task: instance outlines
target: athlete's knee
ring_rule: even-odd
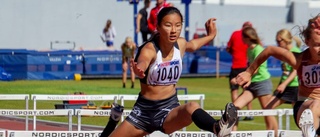
[[[201,108],[201,105],[200,107],[199,103],[192,101],[193,102],[189,102],[186,104],[186,108],[188,112],[192,112],[199,108]]]
[[[320,109],[320,102],[315,100],[316,101],[313,101],[311,105],[310,104],[309,108],[313,113],[319,113],[320,111],[319,107]]]

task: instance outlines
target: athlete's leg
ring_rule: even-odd
[[[233,84],[231,81],[231,79],[236,77],[240,72],[243,72],[241,71],[237,71],[233,70],[235,71],[230,72],[229,87],[230,85],[231,93],[231,98],[233,103],[239,96],[239,90],[240,86],[236,84]],[[247,110],[252,110],[252,101],[251,101],[245,106],[247,106]],[[254,119],[253,116],[244,116],[246,117],[242,120],[252,120]],[[241,117],[238,118],[241,119]],[[243,71],[245,70],[244,68]],[[242,90],[244,91],[243,88]]]
[[[123,109],[124,107],[115,103],[114,103],[112,108],[111,111],[111,112],[108,123],[107,124],[100,136],[101,137],[108,137],[113,131],[116,127],[118,123],[119,122],[123,112]]]
[[[234,124],[236,123],[237,119],[237,111],[233,104],[232,103],[228,103],[225,108],[225,111],[222,118],[218,121],[216,120],[212,117],[206,112],[202,109],[201,109],[199,104],[195,102],[189,102],[189,103],[179,106],[173,109],[168,115],[163,125],[164,132],[168,134],[180,129],[191,124],[193,122],[192,121],[200,128],[207,131],[217,134],[218,137],[227,135],[231,134],[231,130]],[[183,117],[183,119],[180,118]]]
[[[109,137],[142,137],[148,134],[148,133],[142,130],[137,128],[127,121],[126,120],[124,121],[113,131]]]
[[[128,65],[126,59],[123,59],[122,64],[122,78],[123,88],[127,87],[126,86],[127,74]]]
[[[234,101],[236,102],[233,102],[236,108],[239,110],[241,109],[254,99],[254,97],[252,93],[250,91],[246,90]],[[233,129],[233,130],[237,130],[237,127],[238,123],[236,123],[236,124]]]
[[[198,103],[194,102],[189,102],[185,104],[177,107],[171,110],[165,120],[163,124],[163,126],[164,132],[168,134],[183,128],[191,124],[192,122],[191,114],[192,116],[192,114],[195,110],[200,108],[200,106]]]
[[[279,106],[285,102],[285,101],[280,99],[275,96],[272,96],[267,104],[266,108],[264,109],[273,109]]]
[[[277,135],[278,127],[278,123],[276,118],[273,116],[266,116],[264,117],[266,125],[266,129],[270,130],[274,130],[275,132],[276,137]],[[270,101],[270,100],[273,96],[270,94],[266,95],[260,96],[258,97],[261,107],[264,109],[268,109],[265,107],[267,107]]]
[[[134,72],[132,67],[130,65],[130,69],[131,81],[132,85],[131,83],[131,88],[134,88],[135,76]],[[130,64],[129,62],[128,64]]]
[[[315,129],[318,129],[319,128],[319,124],[320,110],[320,100],[314,100],[310,106],[310,108],[313,114],[314,118],[314,125]]]
[[[320,114],[319,110],[320,106],[320,101],[318,100],[306,100],[301,106],[298,112],[296,121],[297,120],[302,131],[305,137],[306,136],[314,136],[315,132],[319,127],[319,120]]]

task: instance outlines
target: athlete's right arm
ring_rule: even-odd
[[[288,50],[279,47],[273,46],[269,46],[263,50],[255,59],[246,70],[246,71],[241,73],[237,76],[236,80],[239,85],[243,85],[243,87],[248,87],[250,84],[251,77],[261,64],[267,60],[270,56],[272,56],[282,61],[286,62],[294,68],[297,69],[297,62],[296,58],[294,54]]]
[[[131,61],[132,64],[130,65],[132,66],[135,73],[139,78],[144,78],[145,76],[145,74],[144,73],[151,63],[155,60],[156,56],[156,53],[155,48],[154,48],[152,43],[147,43],[141,50],[139,55],[136,57],[137,62],[135,62]]]

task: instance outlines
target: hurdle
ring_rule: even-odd
[[[78,124],[77,122],[78,127],[78,131],[82,130],[81,129],[81,116],[84,115],[101,116],[110,116],[110,110],[88,110],[76,109],[75,113],[78,117]],[[178,95],[178,99],[182,101],[189,100],[198,100],[202,101],[200,103],[202,109],[204,107],[204,103],[205,95],[203,94],[196,94],[190,95],[191,94],[187,95]],[[123,94],[122,96],[120,93],[118,97],[120,101],[122,106],[125,106],[125,101],[133,101],[137,100],[138,96],[139,95],[129,95]],[[121,121],[123,121],[125,116],[127,116],[130,114],[131,110],[124,110],[123,115],[122,113]],[[184,130],[186,130],[185,127]]]
[[[278,137],[302,137],[303,136],[301,131],[299,130],[278,130]]]
[[[185,101],[185,102],[189,100],[200,100],[200,105],[202,109],[204,107],[204,103],[205,95],[203,94],[189,94],[187,95],[177,95],[179,101]],[[121,95],[120,93],[119,97],[118,97],[120,101],[122,106],[125,106],[124,101],[134,101],[138,99],[138,95],[127,95],[125,94]],[[121,121],[123,121],[125,115],[122,115]]]
[[[99,137],[101,133],[101,131],[23,131],[9,130],[7,131],[8,137]]]
[[[118,99],[119,97],[120,103],[124,108],[125,104],[124,105],[125,101],[134,101],[138,99],[138,95],[133,95],[119,94]],[[122,115],[121,120],[122,121],[124,121],[124,116],[126,115]]]
[[[111,112],[111,110],[94,110],[80,109],[76,109],[76,111],[75,111],[78,118],[77,125],[77,130],[80,131],[81,131],[81,116],[85,115],[94,116],[110,116]],[[131,110],[124,110],[122,114],[123,118],[125,116],[128,116],[130,114]]]
[[[286,117],[286,130],[290,130],[290,116],[293,115],[293,109],[283,109],[284,112]]]
[[[272,130],[256,130],[254,131],[232,131],[231,133],[231,137],[274,137],[274,131]],[[166,136],[173,137],[217,137],[216,135],[210,132],[204,131],[176,131]],[[148,135],[151,137],[164,137],[162,136],[166,134],[159,135],[159,133],[155,133],[154,135],[152,134]]]
[[[0,137],[8,137],[6,135],[6,131],[4,130],[0,130]]]
[[[278,116],[279,131],[280,130],[282,129],[282,117],[284,114],[283,110],[281,109],[270,109],[266,110],[238,110],[238,116]],[[208,112],[210,116],[222,116],[222,112],[218,110],[206,110],[207,114]]]
[[[0,109],[0,114],[6,116],[40,116],[68,116],[69,124],[69,130],[72,130],[72,120],[73,110],[71,109],[66,109],[54,110],[50,109],[36,110],[29,110],[7,109]],[[36,127],[36,121],[34,121],[34,127]],[[35,128],[34,129],[35,131]]]
[[[61,137],[67,137],[71,136],[78,137],[99,137],[101,133],[101,131],[31,131],[11,130],[7,130],[8,137]],[[210,132],[190,131],[177,131],[170,134],[168,135],[157,131],[153,133],[146,136],[147,137],[161,137],[165,136],[172,137],[216,137],[216,135]],[[253,131],[232,131],[231,133],[231,137],[274,137],[274,133],[275,134],[273,130],[257,130]],[[299,137],[303,136],[301,131],[288,130],[279,130],[279,137]],[[0,131],[0,137],[6,137],[6,131]]]
[[[27,94],[0,94],[0,100],[25,100],[25,109],[28,110],[29,102],[28,103],[29,99],[29,95]],[[25,123],[25,129],[28,130],[28,124],[29,126],[28,122],[29,124],[28,116],[26,116]]]
[[[202,109],[204,107],[204,103],[205,95],[203,94],[189,94],[187,95],[177,95],[180,102],[181,101],[195,100],[199,100],[200,101],[200,105]]]
[[[44,101],[52,100],[50,101],[57,100],[62,100],[60,101],[67,100],[114,100],[112,101],[117,102],[117,97],[119,96],[115,94],[109,95],[80,95],[82,96],[76,95],[59,95],[41,94],[32,94],[31,97],[33,100],[33,106],[35,111],[37,107],[37,101],[40,100],[46,100]],[[33,119],[33,130],[36,130],[36,115],[34,115]],[[73,112],[73,114],[77,113],[78,112]]]
[[[8,133],[8,137],[36,137],[34,136],[40,137],[44,136],[57,137],[69,136],[80,137],[99,137],[101,133],[101,131],[22,131],[8,130],[7,133]],[[189,131],[185,132],[178,131],[168,135],[164,134],[151,134],[146,136],[151,137],[161,137],[165,136],[172,137],[216,137],[216,135],[210,132]],[[270,130],[267,130],[263,131],[235,131],[230,133],[232,133],[231,137],[240,137],[244,136],[249,137],[273,137],[274,135],[274,131]]]
[[[82,122],[81,118],[83,115],[96,116],[110,116],[110,112],[112,111],[108,110],[94,110],[80,109],[76,109],[75,111],[78,118],[77,125],[77,131],[81,131],[81,120]]]
[[[188,100],[199,100],[200,102],[201,109],[202,108],[204,108],[204,103],[205,95],[203,94],[191,94],[187,95],[178,95],[179,102],[180,101],[185,101],[186,104]],[[184,126],[183,131],[186,131],[186,127],[185,128]]]

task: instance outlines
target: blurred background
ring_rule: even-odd
[[[11,74],[11,79],[72,79],[75,73],[86,75],[95,75],[94,78],[98,76],[115,75],[121,74],[121,56],[120,47],[126,36],[137,37],[136,42],[138,46],[142,44],[142,39],[140,35],[135,33],[135,25],[134,20],[136,16],[136,12],[143,7],[143,1],[133,4],[125,0],[96,0],[92,1],[86,0],[27,0],[2,0],[0,7],[0,66],[2,71]],[[211,17],[217,18],[218,35],[214,40],[205,47],[195,53],[187,54],[184,59],[184,77],[188,74],[224,75],[229,73],[231,64],[231,57],[225,50],[226,44],[230,37],[232,32],[241,28],[243,22],[248,21],[252,22],[253,26],[257,31],[261,39],[264,46],[276,45],[275,39],[275,35],[278,30],[284,28],[291,30],[294,35],[298,36],[300,27],[305,26],[309,18],[316,16],[320,10],[320,0],[314,0],[198,0],[193,0],[187,5],[185,0],[166,0],[172,3],[181,10],[185,18],[184,22],[188,25],[180,35],[189,39],[205,35],[204,26],[205,21]],[[108,19],[112,20],[112,25],[115,27],[117,34],[114,41],[115,50],[109,51],[101,40],[100,35],[105,24]],[[277,76],[280,70],[278,61],[271,58],[269,64],[272,75]],[[153,0],[149,9],[155,6],[155,1]]]

